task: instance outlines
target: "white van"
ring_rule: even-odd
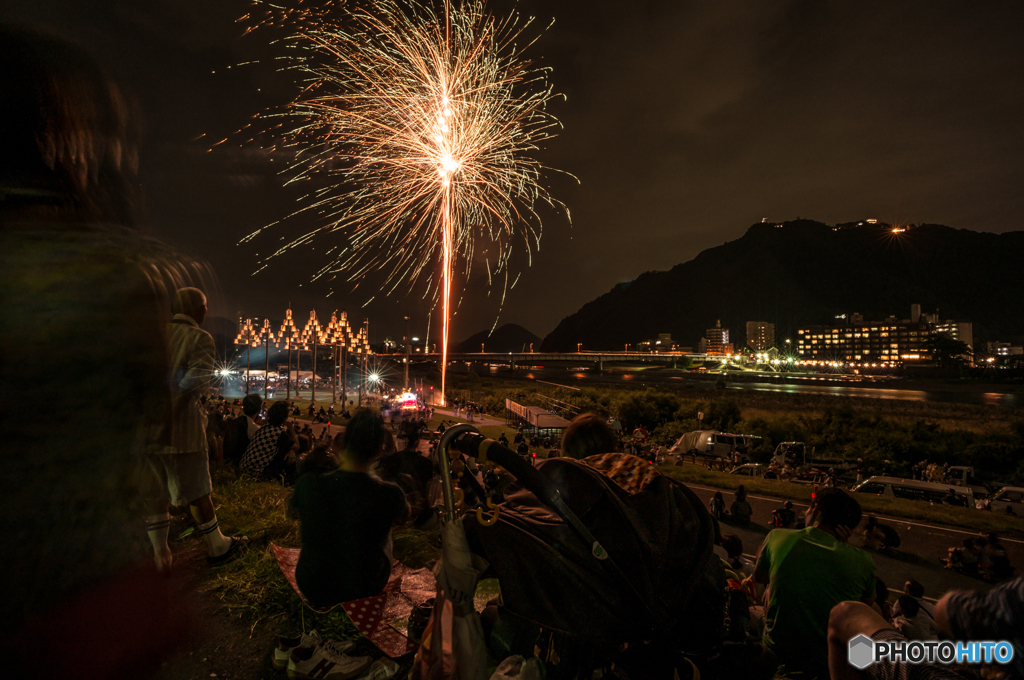
[[[971,508],[975,508],[975,499],[972,487],[957,487],[947,484],[940,484],[900,478],[880,476],[873,476],[854,487],[852,491],[860,493],[871,494],[888,498],[893,498],[925,501],[940,504],[947,495],[949,490],[953,489],[958,501],[958,506]]]

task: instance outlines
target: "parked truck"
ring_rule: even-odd
[[[809,466],[822,469],[833,468],[837,470],[849,470],[855,468],[855,463],[845,459],[833,457],[817,456],[813,447],[808,447],[804,442],[781,442],[776,448],[773,457],[776,463],[781,466],[790,465],[796,467]]]
[[[746,460],[747,451],[762,437],[747,435],[740,435],[709,430],[699,430],[685,434],[670,448],[669,453],[679,455],[699,455],[708,457],[723,458],[739,453]]]

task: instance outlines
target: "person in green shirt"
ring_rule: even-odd
[[[875,568],[871,557],[865,552],[848,544],[848,539],[861,518],[861,508],[855,499],[841,490],[829,489],[819,493],[807,512],[805,530],[776,529],[770,532],[761,547],[754,573],[755,581],[767,585],[765,623],[762,642],[788,669],[802,671],[805,678],[828,678],[827,632],[830,610],[841,601],[859,600],[871,605],[875,592]]]

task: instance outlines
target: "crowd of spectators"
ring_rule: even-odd
[[[21,392],[21,408],[0,407],[0,427],[13,445],[2,458],[10,565],[3,582],[2,647],[13,677],[45,647],[45,664],[31,673],[64,677],[145,677],[124,672],[132,649],[163,639],[176,624],[162,615],[161,583],[138,575],[130,535],[147,536],[156,570],[165,575],[176,567],[168,541],[172,508],[188,508],[210,567],[225,565],[246,548],[248,538],[223,534],[212,498],[211,461],[227,461],[252,478],[294,484],[289,505],[301,525],[302,549],[294,576],[305,598],[321,607],[381,593],[393,569],[392,527],[407,521],[424,528],[432,520],[437,469],[417,444],[427,425],[422,413],[399,423],[403,451],[377,411],[361,408],[333,438],[328,410],[311,408],[310,417],[325,424],[320,433],[294,422],[297,407],[282,400],[267,406],[254,394],[235,405],[212,398],[213,340],[200,326],[207,311],[207,296],[179,274],[189,270],[166,251],[129,232],[134,149],[124,101],[86,55],[59,43],[0,28],[0,116],[7,146],[0,156],[2,313],[17,326],[3,337],[2,354],[20,359],[4,367],[3,398]],[[650,628],[651,638],[601,641],[602,669],[657,667],[660,672],[631,675],[659,680],[702,665],[711,677],[745,654],[722,652],[728,642],[805,678],[965,677],[958,667],[881,663],[859,672],[847,662],[846,645],[857,634],[882,642],[909,639],[1008,640],[1016,651],[1011,665],[985,669],[1011,677],[1024,676],[1024,578],[1009,580],[1013,570],[996,536],[967,542],[949,557],[956,568],[1000,583],[990,591],[949,591],[932,606],[919,582],[910,579],[892,606],[870,550],[885,547],[882,528],[867,519],[861,547],[850,544],[862,522],[862,509],[850,494],[827,487],[814,498],[800,526],[790,504],[779,510],[752,563],[738,534],[722,534],[718,520],[749,526],[754,511],[740,486],[727,513],[723,496],[716,494],[708,514],[698,502],[684,550],[694,553],[687,584],[661,584],[689,597],[672,630],[688,630],[687,638],[669,639]],[[613,505],[629,517],[663,511],[666,497],[692,500],[693,492],[661,476],[643,432],[623,438],[595,415],[582,415],[565,428],[556,456],[538,466],[592,481],[593,498],[581,499],[565,484],[546,502],[582,504],[596,515]],[[504,605],[524,596],[505,583],[486,632],[493,637],[513,628],[520,637],[511,644],[551,665],[555,678],[596,677],[584,661],[595,651],[576,638],[572,623],[585,626],[594,601],[561,602],[569,630],[545,630],[544,622],[515,620]],[[505,471],[458,461],[488,492],[467,500],[467,509],[528,492]],[[586,564],[558,563],[559,542],[530,547],[553,551],[551,563],[580,581],[621,558],[595,542],[586,546]],[[659,532],[647,532],[634,547],[657,560],[673,560]],[[616,582],[630,601],[660,613],[655,594],[636,602],[638,584],[624,577]],[[57,423],[47,419],[57,387],[68,393]],[[519,430],[511,443],[521,454],[537,445]],[[311,664],[315,654],[298,642],[292,659]],[[670,665],[645,666],[635,660],[646,655],[670,660]],[[470,402],[455,405],[470,421],[480,410]],[[72,658],[69,636],[89,658]],[[730,677],[748,676],[752,667],[735,667]],[[580,511],[578,531],[593,517]]]

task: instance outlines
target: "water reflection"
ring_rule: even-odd
[[[839,396],[897,400],[971,404],[1017,408],[1024,407],[1024,395],[990,392],[931,391],[880,387],[863,387],[851,385],[850,378],[843,376],[804,376],[797,382],[776,383],[742,382],[729,382],[728,375],[726,389],[794,394]],[[598,373],[591,371],[548,369],[536,366],[524,373],[517,370],[514,374],[509,374],[506,367],[488,366],[487,371],[496,377],[517,379],[544,380],[576,386],[588,383],[603,384],[629,383],[655,386],[672,382],[678,386],[678,381],[710,387],[715,383],[709,379],[689,379],[685,376],[648,373]],[[468,364],[452,364],[451,373],[468,372]]]

